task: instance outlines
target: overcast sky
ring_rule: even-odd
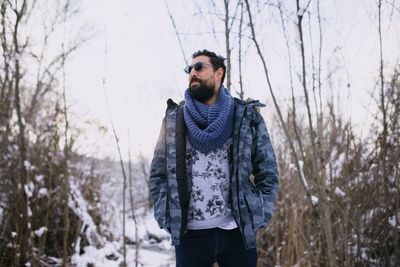
[[[120,139],[121,148],[125,158],[129,142],[134,155],[140,151],[151,158],[168,98],[181,101],[187,85],[187,77],[183,70],[185,64],[182,53],[164,2],[160,0],[137,1],[123,0],[81,0],[80,20],[90,26],[94,37],[68,62],[67,71],[68,98],[76,121],[82,123],[87,119],[94,120],[110,129],[110,123],[102,83],[104,77],[110,105],[111,115]],[[352,120],[361,130],[365,120],[372,116],[370,96],[378,76],[379,51],[376,1],[371,0],[339,1],[330,0],[321,5],[323,21],[323,77],[327,76],[327,69],[339,68],[333,79],[334,97],[340,96],[338,111],[343,113],[345,118]],[[223,31],[223,21],[209,14],[210,6],[206,1],[173,1],[169,0],[168,4],[182,38],[185,55],[189,58],[193,51],[206,48],[225,56],[225,47]],[[277,9],[269,6],[261,6],[262,12],[260,16],[255,16],[257,33],[268,62],[272,82],[281,103],[285,105],[290,94],[286,47]],[[246,53],[243,60],[243,71],[246,96],[258,99],[268,104],[263,113],[269,125],[273,124],[271,115],[275,112],[261,67],[261,63],[250,40],[246,39],[243,46]],[[79,151],[100,157],[109,156],[116,157],[117,150],[110,131],[105,135],[93,125],[82,124],[86,130],[82,135],[78,143]],[[400,10],[390,9],[386,3],[384,27],[384,48],[385,64],[389,70],[393,68],[399,56],[400,34]],[[293,57],[298,58],[294,20],[287,24]],[[233,51],[233,91],[238,87],[237,68],[237,43]],[[312,40],[315,48],[318,44],[317,32],[313,32],[313,40],[305,39],[306,48]],[[295,71],[299,70],[300,66],[298,59],[294,59]],[[325,85],[324,96],[328,97],[331,93]],[[300,87],[296,86],[296,94],[303,95]],[[315,21],[311,21],[314,29],[318,30]],[[216,34],[208,33],[215,27]],[[392,19],[388,20],[391,10],[393,14]],[[199,13],[199,8],[203,11],[203,15]],[[128,127],[131,132],[128,139]]]

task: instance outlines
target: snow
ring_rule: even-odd
[[[334,192],[335,192],[336,195],[340,197],[344,197],[346,194],[338,187],[336,187]]]
[[[335,145],[332,149],[330,157],[331,162],[332,161],[334,161],[337,156],[338,150],[337,152],[337,148]]]
[[[289,171],[290,170],[294,170],[295,168],[295,164],[294,163],[290,163],[288,166]]]
[[[397,229],[400,229],[400,224],[396,223],[396,217],[397,216],[393,215],[388,218],[388,222],[392,227],[396,228],[397,225]],[[400,212],[398,215],[400,216]]]
[[[159,228],[153,216],[152,211],[148,211],[138,218],[138,233],[140,241],[139,254],[139,266],[159,267],[164,266],[175,266],[174,251],[170,241],[169,235],[166,231]],[[86,267],[89,263],[99,267],[118,266],[123,260],[122,248],[123,246],[121,240],[106,242],[104,246],[100,248],[96,248],[95,246],[88,246],[84,248],[84,254],[75,253],[72,258],[72,264],[74,264],[78,267]],[[127,266],[135,266],[135,255],[136,251],[135,244],[126,246],[127,256]],[[126,235],[129,240],[134,241],[135,233],[134,221],[130,219],[126,221]],[[155,239],[150,239],[149,236],[158,236],[156,237],[163,240],[159,243],[155,243]]]
[[[24,161],[24,165],[27,171],[28,170],[29,170],[31,166],[30,162],[26,160]]]
[[[45,232],[48,230],[46,227],[43,226],[38,229],[34,231],[34,234],[39,237],[41,237],[44,233]]]
[[[71,182],[70,185],[71,190],[71,194],[69,198],[69,206],[80,219],[82,222],[81,231],[86,237],[90,244],[96,244],[97,247],[103,245],[104,241],[97,231],[97,228],[91,217],[88,212],[88,207],[86,201],[81,194],[78,187],[75,183]]]
[[[125,235],[129,240],[134,241],[135,241],[135,233],[136,231],[134,221],[131,219],[126,219],[126,226]],[[143,225],[139,225],[138,228],[138,236],[144,236],[145,233],[145,229],[143,227],[139,227]]]
[[[370,210],[364,213],[361,217],[362,220],[365,220],[366,223],[369,223],[372,219],[375,214],[376,210],[374,209],[370,209]]]
[[[313,205],[317,205],[319,200],[316,196],[312,195],[311,198],[312,203]]]
[[[335,163],[336,166],[335,166],[338,170],[342,170],[341,169],[343,166],[345,162],[345,157],[346,157],[345,153],[341,153],[337,159]],[[341,174],[337,173],[336,172],[336,176],[338,176]]]
[[[71,263],[79,267],[85,267],[89,265],[87,264],[92,264],[97,267],[118,267],[123,260],[122,250],[116,247],[120,248],[119,244],[115,242],[111,243],[107,243],[105,247],[98,249],[92,246],[85,247],[84,254],[80,255],[73,255]],[[175,266],[175,262],[170,258],[174,256],[169,253],[162,253],[155,251],[140,249],[139,257],[138,261],[140,266],[152,267],[171,266]],[[127,248],[126,262],[128,267],[135,266],[135,254],[136,252],[133,246]]]
[[[44,178],[44,176],[42,175],[36,175],[35,178],[36,182],[41,183]]]
[[[344,152],[340,153],[338,153],[337,147],[333,147],[328,160],[325,166],[327,181],[328,184],[330,184],[331,180],[330,178],[338,178],[341,176],[342,170],[346,160],[346,155]],[[337,142],[339,143],[341,142],[339,138],[338,138]]]
[[[84,248],[84,254],[82,255],[74,255],[71,260],[72,264],[76,264],[78,267],[81,266],[87,266],[90,264],[92,264],[96,266],[118,266],[118,263],[115,261],[111,261],[106,258],[106,257],[111,255],[114,254],[119,254],[116,249],[116,247],[114,243],[106,243],[106,244],[103,248],[97,249],[96,247],[92,246],[88,246]]]
[[[152,212],[148,212],[145,214],[138,214],[141,216],[137,216],[138,226],[138,236],[139,240],[145,240],[149,239],[149,236],[154,236],[160,239],[169,239],[169,234],[164,230],[159,228],[157,223],[154,218]],[[126,224],[125,235],[130,241],[135,242],[135,225],[133,219],[127,217]]]
[[[305,177],[303,169],[304,163],[303,161],[299,161],[300,169],[300,175],[306,188],[309,189],[309,187]]]
[[[148,212],[145,216],[144,223],[146,226],[146,227],[148,234],[153,235],[159,237],[163,239],[169,239],[170,236],[168,232],[163,229],[160,229],[154,217],[152,212]]]
[[[48,192],[46,188],[40,188],[38,192],[38,197],[41,198],[48,195]]]
[[[123,259],[123,239],[126,241],[127,262],[128,266],[135,266],[136,243],[139,243],[139,266],[175,266],[175,255],[169,233],[159,227],[154,217],[153,209],[148,207],[148,193],[147,184],[143,183],[148,178],[139,176],[135,177],[133,192],[135,200],[136,227],[132,215],[129,196],[129,187],[126,192],[125,237],[123,237],[123,180],[119,162],[115,163],[104,161],[92,162],[81,161],[74,166],[82,173],[94,177],[91,165],[96,164],[98,173],[104,178],[94,182],[101,186],[97,199],[94,195],[89,203],[83,196],[82,190],[85,185],[84,178],[71,176],[70,183],[71,193],[69,201],[69,206],[82,222],[81,232],[74,245],[74,254],[71,258],[71,264],[78,267],[95,266],[119,266]],[[101,213],[101,221],[94,221],[91,215],[94,210]],[[44,187],[42,192],[48,192]],[[137,241],[135,233],[137,227]]]
[[[33,194],[33,192],[34,186],[32,182],[28,182],[30,183],[24,185],[24,189],[25,193],[29,199],[30,198],[31,198]]]

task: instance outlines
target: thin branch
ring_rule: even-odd
[[[70,225],[69,214],[69,196],[70,192],[68,167],[69,155],[68,138],[69,126],[67,106],[66,93],[66,78],[65,65],[66,55],[65,51],[66,23],[68,9],[70,1],[67,0],[63,9],[64,13],[63,22],[63,38],[61,46],[62,46],[62,90],[63,102],[64,106],[63,113],[65,122],[64,139],[65,144],[64,145],[64,179],[64,210],[63,214],[64,224],[63,247],[63,251],[62,266],[67,266],[68,256],[68,238]]]
[[[321,133],[323,125],[323,120],[322,111],[323,113],[322,104],[322,84],[321,80],[322,64],[322,47],[323,43],[322,26],[321,19],[320,4],[320,0],[317,0],[317,17],[318,21],[319,37],[319,43],[318,64],[318,83],[319,103],[319,108],[320,112],[318,124],[319,135],[321,135]],[[321,144],[324,140],[320,140]]]
[[[231,85],[231,56],[230,39],[229,16],[229,0],[224,0],[225,14],[225,18],[224,22],[225,28],[225,36],[226,54],[226,58],[227,62],[226,71],[227,84],[227,88],[230,89]]]
[[[243,8],[243,4],[240,0],[241,16],[240,15],[239,31],[239,40],[238,59],[239,77],[239,84],[240,90],[238,94],[241,100],[242,99],[243,101],[244,97],[243,85],[242,70],[242,33],[243,15],[244,10]]]
[[[301,157],[303,162],[306,162],[305,158],[304,147],[303,149],[302,139],[298,131],[297,120],[296,101],[294,91],[292,67],[292,59],[288,35],[287,34],[286,26],[284,18],[283,10],[281,2],[277,3],[277,7],[280,13],[282,29],[284,34],[285,42],[287,50],[288,56],[288,63],[289,73],[291,92],[292,107],[293,125],[294,132],[296,136],[296,139],[298,143]]]
[[[185,64],[188,65],[188,61],[186,56],[185,53],[182,42],[180,36],[179,31],[178,33],[177,27],[175,23],[175,21],[171,12],[168,5],[167,0],[164,0],[164,3],[171,21],[172,24],[176,35],[181,49],[181,51]]]
[[[315,64],[315,60],[313,48],[312,29],[311,16],[311,12],[307,12],[308,14],[308,26],[309,34],[310,46],[309,44],[310,50],[311,59],[312,79],[312,89],[313,97],[317,120],[317,123],[319,120],[319,115],[317,102],[316,91],[316,81]]]
[[[140,239],[139,241],[138,230],[138,222],[136,214],[136,201],[134,197],[133,188],[133,177],[132,162],[131,155],[130,134],[130,129],[128,125],[128,172],[129,194],[131,210],[132,218],[134,222],[135,228],[135,267],[138,267],[139,263]]]
[[[379,40],[380,62],[380,67],[379,71],[380,79],[380,110],[381,108],[383,118],[382,123],[383,128],[382,139],[382,149],[383,147],[382,156],[382,162],[383,177],[387,178],[386,177],[386,153],[387,131],[387,118],[385,101],[384,82],[383,67],[384,69],[383,62],[383,46],[381,26],[382,1],[380,0],[378,2],[378,26]]]
[[[106,103],[107,112],[109,117],[110,123],[113,131],[113,135],[116,143],[121,168],[123,177],[123,195],[122,199],[123,203],[123,231],[122,235],[123,241],[122,239],[123,247],[123,262],[119,266],[127,266],[126,261],[126,251],[125,228],[125,201],[126,181],[127,177],[126,174],[123,161],[120,147],[119,143],[119,139],[115,129],[114,123],[112,118],[108,95],[107,96],[106,80],[106,76],[108,67],[107,56],[108,51],[107,38],[107,28],[105,20],[104,23],[104,62],[105,74],[102,80],[102,87]]]

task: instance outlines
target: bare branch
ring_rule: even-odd
[[[238,59],[239,77],[239,86],[240,90],[238,93],[239,96],[243,101],[244,97],[243,85],[242,70],[242,33],[243,15],[244,10],[243,8],[243,4],[240,0],[239,2],[240,2],[241,13],[240,17],[239,30],[239,40]]]
[[[227,84],[227,88],[230,89],[231,85],[231,55],[230,40],[229,35],[230,37],[229,18],[229,0],[224,0],[225,14],[225,18],[224,22],[225,28],[225,36],[226,54],[226,58],[227,62],[226,71]]]
[[[68,161],[69,163],[69,142],[68,138],[69,130],[69,126],[67,105],[66,94],[66,74],[65,69],[66,57],[67,55],[65,51],[66,31],[66,24],[67,16],[70,0],[67,0],[63,9],[64,13],[63,20],[63,38],[61,46],[62,46],[62,58],[61,62],[62,74],[62,94],[64,107],[63,112],[64,120],[65,124],[64,135],[64,172],[63,195],[64,205],[63,220],[64,224],[63,247],[63,251],[62,266],[65,267],[68,265],[68,245],[69,247],[68,239],[70,227],[69,210],[69,197],[70,193],[69,176]]]
[[[185,64],[188,65],[188,61],[186,56],[185,53],[182,42],[180,36],[179,32],[178,31],[172,14],[168,6],[167,1],[168,0],[164,0],[164,3],[171,21],[172,24],[176,35],[181,49],[181,51]]]
[[[281,23],[282,28],[284,35],[288,56],[288,62],[289,74],[291,91],[293,122],[293,128],[295,133],[296,139],[299,145],[300,155],[302,159],[303,162],[306,162],[305,157],[305,153],[303,148],[302,139],[298,131],[297,120],[296,103],[295,98],[293,81],[292,64],[292,59],[289,41],[287,33],[283,10],[281,2],[278,2],[277,7],[280,13]]]

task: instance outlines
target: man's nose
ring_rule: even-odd
[[[197,72],[193,69],[192,69],[189,75],[190,79],[194,78],[195,76],[197,79]]]

